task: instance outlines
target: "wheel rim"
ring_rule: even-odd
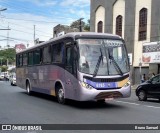
[[[59,103],[64,103],[64,92],[62,88],[61,87],[58,91],[58,99]]]
[[[31,85],[27,84],[27,93],[30,94],[30,86]]]
[[[145,98],[145,93],[142,91],[140,91],[139,94],[139,99],[142,100]]]

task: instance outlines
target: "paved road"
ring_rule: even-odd
[[[106,104],[99,104],[95,102],[77,102],[71,101],[66,105],[62,105],[57,103],[55,98],[48,96],[40,94],[35,94],[32,96],[28,96],[24,90],[16,86],[12,86],[7,82],[0,81],[0,124],[6,124],[10,123],[15,124],[160,124],[160,116],[159,118],[160,110],[160,104],[158,100],[151,100],[144,102],[139,101],[135,95],[134,91],[132,91],[132,95],[130,98],[113,100],[111,101],[107,101]],[[120,131],[123,133],[128,133],[128,131]],[[101,132],[99,131],[86,131],[89,132]],[[66,131],[64,132],[70,133],[70,131]],[[100,131],[105,133],[107,131]],[[75,132],[81,132],[80,130]],[[136,132],[142,132],[141,130]],[[116,132],[115,130],[111,132]],[[32,133],[30,132],[25,132],[28,133]],[[38,133],[36,132],[31,132],[34,133]],[[150,132],[152,131],[147,131]]]

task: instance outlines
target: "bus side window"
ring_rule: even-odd
[[[23,53],[23,66],[26,66],[27,64],[28,57],[26,52],[24,55]]]
[[[64,48],[64,44],[62,43],[56,43],[58,44],[54,44],[52,47],[53,54],[52,57],[53,63],[63,63],[63,58]]]
[[[19,65],[20,67],[23,66],[23,60],[22,55],[23,54],[19,55]]]
[[[34,51],[34,58],[33,56],[34,60],[34,65],[36,65],[40,64],[40,49],[38,49]]]
[[[44,47],[43,52],[43,62],[44,64],[48,64],[51,63],[51,52],[50,45],[46,47]]]

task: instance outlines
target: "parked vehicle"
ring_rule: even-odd
[[[16,75],[14,74],[15,75],[11,75],[10,78],[10,82],[12,86],[15,85],[16,85]]]
[[[155,98],[160,100],[160,74],[159,74],[154,77],[150,79],[143,83],[142,83],[137,87],[135,93],[136,91],[136,96],[138,97],[140,101],[144,101],[148,99],[146,98]]]
[[[4,74],[0,74],[0,80],[3,80],[4,78]]]

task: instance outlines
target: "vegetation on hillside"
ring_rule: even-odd
[[[10,49],[0,50],[0,66],[5,65],[7,65],[7,60],[8,62],[8,64],[13,64],[15,62],[16,56],[16,52],[14,48],[8,48]]]

